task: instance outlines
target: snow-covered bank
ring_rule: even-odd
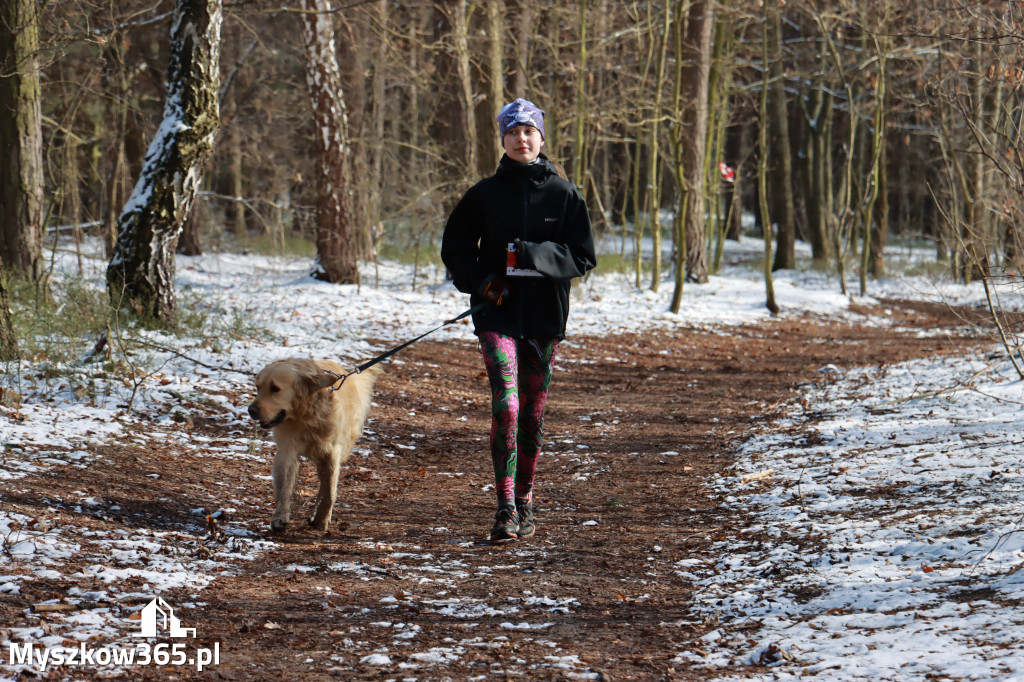
[[[721,560],[715,565],[679,565],[679,574],[698,577],[702,585],[699,602],[704,614],[719,613],[722,624],[757,624],[757,635],[707,636],[703,654],[682,650],[679,658],[716,668],[738,660],[753,662],[778,659],[779,670],[762,679],[794,679],[810,674],[836,679],[877,680],[939,679],[1024,680],[1024,540],[1022,450],[1024,443],[1024,385],[1008,365],[970,385],[950,390],[988,364],[988,358],[923,360],[883,369],[860,369],[809,393],[807,406],[793,405],[791,422],[745,444],[734,475],[716,482],[728,506],[751,515],[751,532],[768,534],[765,542],[733,538],[720,543]],[[770,470],[773,476],[745,483],[742,476]]]

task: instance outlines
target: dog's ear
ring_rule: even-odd
[[[339,381],[339,377],[322,371],[321,373],[309,378],[311,392],[325,388],[330,387],[335,383]]]

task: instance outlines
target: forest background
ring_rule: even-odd
[[[939,266],[960,281],[1004,279],[1020,268],[1024,202],[1024,148],[1022,144],[1024,3],[866,0],[827,3],[684,0],[657,2],[481,0],[298,2],[291,6],[254,1],[6,0],[0,21],[0,132],[6,157],[0,165],[0,261],[14,279],[45,291],[44,241],[62,233],[100,235],[107,246],[109,295],[116,305],[167,325],[176,323],[172,254],[227,249],[288,251],[316,245],[315,276],[331,282],[358,282],[358,262],[381,256],[433,258],[446,215],[461,193],[494,170],[500,153],[495,117],[502,104],[522,95],[547,110],[547,152],[585,194],[598,232],[618,247],[610,261],[631,272],[637,287],[657,288],[668,270],[676,275],[672,309],[678,311],[685,281],[703,282],[721,266],[724,240],[742,238],[742,214],[754,214],[764,240],[767,306],[775,309],[770,272],[795,267],[795,241],[810,243],[815,267],[835,271],[846,294],[848,272],[859,276],[861,294],[886,269],[882,246],[892,238],[932,240]],[[5,286],[3,352],[16,352]],[[662,240],[672,240],[671,262],[662,263]],[[649,262],[641,257],[644,238],[654,241]]]
[[[1024,213],[1024,2],[0,0],[0,417],[5,513],[0,514],[0,638],[111,640],[136,632],[125,590],[150,590],[145,580],[222,576],[224,551],[213,543],[264,547],[269,447],[244,415],[253,370],[274,356],[341,353],[362,359],[456,312],[465,300],[395,261],[434,262],[445,216],[466,187],[493,171],[500,151],[493,119],[502,103],[523,95],[547,110],[547,151],[585,193],[603,250],[598,274],[574,288],[574,332],[560,377],[546,548],[538,555],[566,582],[535,596],[567,610],[551,637],[584,673],[691,669],[706,680],[706,666],[854,666],[860,678],[1016,673],[1020,637],[1020,315],[1001,315],[1001,292],[1019,302],[1020,230]],[[347,633],[319,617],[346,619],[363,644],[345,655],[345,670],[365,670],[393,645],[396,664],[452,652],[450,619],[440,611],[498,607],[469,640],[528,642],[537,632],[503,625],[537,574],[496,582],[475,579],[491,569],[492,550],[474,552],[486,488],[468,480],[491,480],[487,458],[465,458],[449,478],[451,453],[479,450],[489,415],[472,411],[488,395],[465,327],[452,326],[415,347],[380,386],[373,438],[350,470],[345,513],[355,522],[325,550],[327,539],[282,543],[261,563],[200,596],[179,582],[173,604],[208,602],[190,621],[237,655],[224,671],[328,669]],[[936,356],[965,349],[945,321],[916,307],[868,301],[882,290],[888,242],[928,243],[927,274],[982,284],[1013,370],[987,354],[948,366],[930,361],[885,368],[900,357]],[[752,316],[745,284],[712,275],[763,256],[766,307],[772,309],[774,272],[780,279],[780,301],[799,318]],[[820,293],[835,287],[829,305],[874,320],[824,328],[817,307],[793,305],[796,273]],[[354,568],[337,609],[325,611],[321,588],[337,557]],[[407,508],[438,508],[451,527],[410,535]],[[340,636],[320,652],[282,636]],[[399,649],[392,631],[422,627],[415,649]],[[442,577],[445,602],[426,592],[419,580]],[[831,383],[840,365],[865,365],[849,382]],[[764,424],[766,438],[737,446],[739,434]],[[634,616],[671,621],[669,628],[633,628]],[[34,607],[76,608],[63,623]],[[651,334],[658,322],[681,323],[681,333]],[[555,622],[543,603],[522,618]],[[363,272],[391,285],[353,286]],[[722,323],[751,325],[742,333],[720,333]],[[530,666],[553,652],[526,649]],[[680,308],[686,284],[688,316],[663,314]]]

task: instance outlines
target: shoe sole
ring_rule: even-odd
[[[516,536],[496,537],[492,536],[489,541],[493,544],[504,544],[509,542],[513,542],[519,539],[520,536]]]

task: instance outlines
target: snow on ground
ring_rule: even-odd
[[[947,393],[986,358],[922,361],[884,370],[860,370],[807,393],[807,406],[794,403],[788,432],[755,438],[741,452],[735,475],[715,482],[732,505],[749,511],[753,528],[768,529],[779,541],[763,547],[739,537],[721,541],[721,561],[711,567],[681,562],[677,571],[702,585],[694,617],[758,625],[757,635],[731,639],[728,627],[707,637],[703,649],[679,651],[679,657],[722,675],[728,662],[778,659],[781,679],[816,672],[838,679],[909,679],[935,673],[974,679],[1024,679],[1024,618],[1018,615],[1023,592],[1024,534],[1018,530],[1022,475],[1019,466],[1022,387],[1007,371]],[[336,357],[353,365],[461,313],[468,304],[432,265],[414,274],[411,267],[390,263],[364,266],[362,286],[330,286],[310,279],[307,259],[215,254],[178,259],[177,285],[182,309],[195,307],[232,330],[216,339],[174,339],[150,332],[151,347],[137,358],[156,373],[135,392],[87,365],[50,373],[29,362],[6,367],[0,382],[6,398],[0,429],[0,501],[15,488],[18,479],[56,465],[90,466],[93,444],[145,438],[144,428],[183,417],[180,397],[249,390],[252,373],[270,360],[293,355]],[[197,554],[203,510],[197,510],[196,523],[164,532],[133,532],[102,538],[82,528],[54,527],[0,509],[0,592],[17,593],[27,581],[75,577],[67,568],[69,557],[88,557],[88,574],[110,577],[108,591],[69,595],[73,601],[139,600],[173,586],[191,586],[199,595],[221,570],[274,546],[224,521],[230,544]],[[657,293],[635,287],[625,274],[597,272],[574,287],[570,328],[574,334],[597,335],[655,327],[715,329],[767,320],[757,241],[729,244],[724,269],[706,284],[686,283],[681,313],[668,313],[673,283],[666,276]],[[786,316],[812,315],[886,326],[887,318],[856,316],[833,275],[788,270],[775,274],[776,297]],[[88,618],[66,615],[55,634],[10,630],[12,641],[35,637],[47,645],[131,635],[133,629],[99,608]],[[984,289],[934,282],[925,277],[899,277],[869,283],[875,295],[981,305]],[[440,329],[433,338],[471,340],[470,326],[459,324]],[[84,280],[102,288],[104,262],[88,258]],[[131,573],[142,578],[143,590],[119,591],[118,579]],[[432,606],[459,616],[481,605],[440,602]],[[893,259],[914,267],[928,254],[901,249]],[[57,278],[77,267],[73,255],[63,252],[57,256]],[[210,457],[210,444],[183,440],[177,446]],[[744,483],[740,476],[768,469],[773,477]],[[242,411],[224,400],[218,407],[244,422]],[[98,501],[84,493],[74,504],[87,508]],[[437,565],[437,573],[458,573],[458,565]],[[550,661],[551,666],[573,666],[572,660]],[[855,303],[869,304],[873,298],[854,296]],[[510,612],[509,628],[522,626]],[[439,663],[452,652],[437,651]]]
[[[720,543],[722,558],[714,565],[678,565],[679,575],[699,576],[701,611],[724,622],[756,624],[757,631],[732,641],[710,633],[703,653],[680,652],[680,658],[717,668],[735,660],[780,662],[780,670],[769,679],[794,679],[807,674],[862,680],[946,679],[1024,679],[1024,527],[1020,500],[1024,494],[1021,452],[1024,441],[1023,384],[1007,363],[982,379],[956,387],[956,378],[970,377],[990,364],[988,358],[918,360],[883,369],[860,369],[806,393],[807,405],[793,404],[786,430],[757,437],[744,446],[734,476],[720,478],[715,484],[729,506],[751,514],[751,530],[767,531],[774,540],[762,543],[733,539]],[[771,478],[750,479],[770,470]]]

